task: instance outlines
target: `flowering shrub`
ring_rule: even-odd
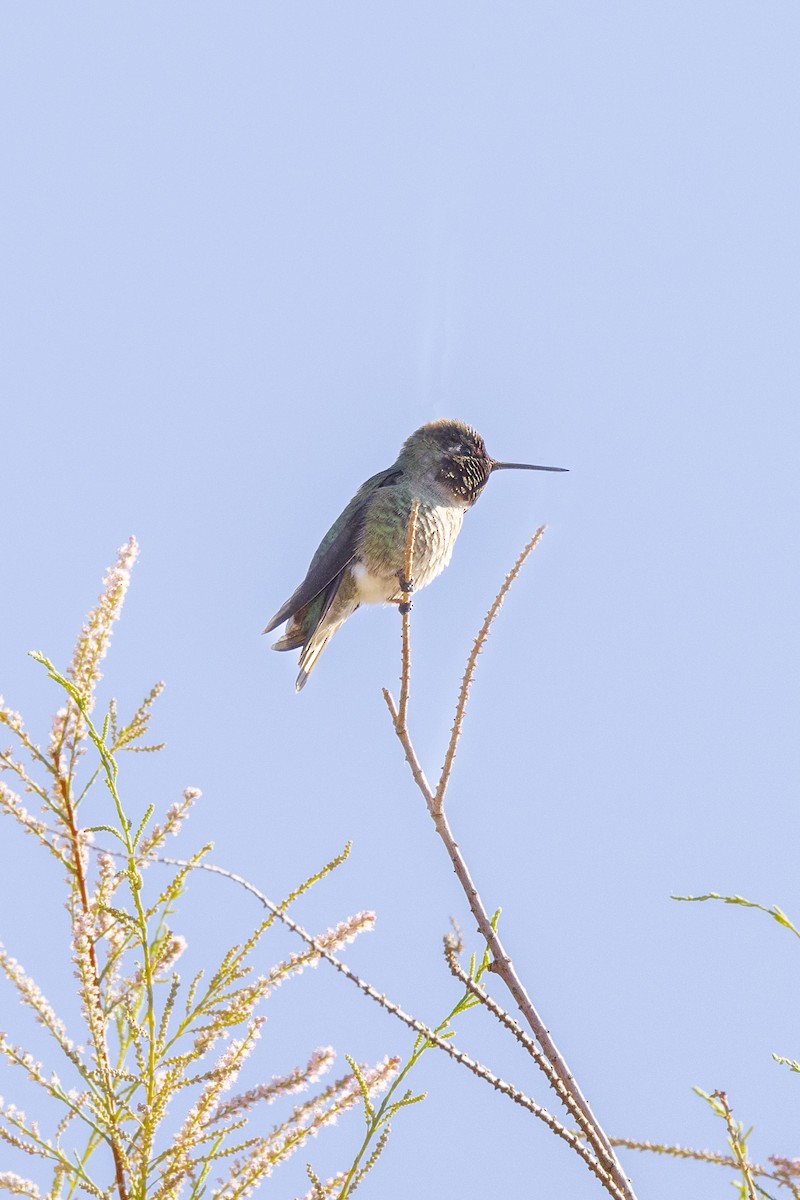
[[[28,734],[20,715],[0,702],[0,722],[16,744],[0,751],[0,769],[15,780],[16,790],[0,779],[0,810],[18,822],[57,861],[64,874],[72,958],[83,1019],[79,1045],[24,967],[0,944],[0,970],[45,1029],[66,1081],[3,1033],[0,1049],[7,1062],[22,1070],[58,1111],[48,1132],[11,1102],[0,1101],[0,1137],[21,1159],[36,1158],[49,1179],[49,1194],[170,1200],[210,1193],[221,1200],[242,1200],[312,1136],[347,1110],[386,1089],[397,1071],[397,1061],[386,1059],[370,1068],[352,1063],[348,1072],[301,1103],[266,1133],[257,1115],[264,1106],[308,1090],[330,1071],[336,1056],[330,1047],[317,1048],[292,1073],[239,1093],[233,1091],[242,1066],[256,1048],[264,1018],[258,1011],[276,987],[320,959],[312,946],[258,975],[253,968],[255,953],[280,913],[272,911],[242,943],[231,947],[221,961],[184,983],[176,970],[187,943],[172,927],[176,904],[209,846],[172,870],[167,884],[150,888],[148,866],[163,855],[166,839],[178,834],[200,792],[190,787],[157,825],[151,805],[136,826],[124,810],[118,785],[119,757],[123,751],[152,751],[161,747],[143,744],[161,685],[154,687],[128,722],[121,726],[113,700],[102,722],[92,720],[100,668],[121,611],[138,548],[131,537],[106,575],[102,594],[80,633],[68,671],[62,676],[43,655],[34,654],[67,699],[53,719],[48,747],[43,752]],[[374,925],[373,913],[359,913],[313,940],[330,953]],[[104,781],[110,805],[107,822],[89,828],[80,823],[81,804],[98,781]],[[18,1195],[40,1197],[39,1184],[12,1171],[2,1171],[0,1188]],[[280,906],[280,912],[342,861],[344,854],[309,879]],[[39,812],[30,812],[22,795],[34,796]],[[313,1194],[324,1194],[326,1186],[315,1181]]]

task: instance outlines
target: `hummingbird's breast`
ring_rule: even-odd
[[[403,572],[409,518],[413,496],[406,488],[387,488],[375,495],[362,531],[357,559],[350,567],[358,586],[360,603],[382,603],[399,600],[401,595],[398,574]],[[415,536],[412,575],[416,589],[426,586],[449,564],[466,509],[463,504],[417,496],[419,503]]]
[[[462,505],[446,504],[428,505],[422,502],[418,512],[415,539],[413,574],[416,588],[426,586],[449,564],[466,509]]]

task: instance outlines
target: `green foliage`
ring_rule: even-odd
[[[756,910],[768,915],[780,925],[793,933],[796,937],[800,938],[800,931],[777,905],[769,907],[748,900],[738,895],[729,896],[711,892],[698,896],[688,896],[672,895],[673,900],[685,902],[695,902],[716,901],[731,905],[735,905]]]
[[[753,1129],[745,1130],[744,1126],[734,1119],[726,1094],[720,1091],[708,1093],[696,1087],[692,1090],[708,1104],[714,1114],[725,1122],[728,1136],[728,1143],[739,1174],[739,1180],[734,1183],[741,1200],[756,1200],[757,1191],[766,1196],[762,1189],[758,1188],[754,1181],[754,1172],[748,1160],[747,1141]]]

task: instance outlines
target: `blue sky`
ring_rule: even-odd
[[[294,695],[295,655],[272,655],[259,631],[300,579],[321,536],[363,479],[390,463],[412,429],[439,415],[473,423],[496,458],[567,465],[569,476],[503,473],[467,516],[451,567],[414,604],[413,734],[429,774],[440,764],[466,651],[505,572],[539,523],[548,533],[509,598],[480,666],[449,798],[451,821],[489,907],[502,906],[507,948],[609,1133],[722,1148],[725,1138],[690,1088],[724,1088],[752,1134],[753,1157],[796,1153],[797,1083],[769,1055],[798,1057],[797,960],[791,935],[752,912],[670,902],[670,893],[737,892],[798,916],[797,565],[799,10],[794,3],[435,3],[54,5],[34,1],[0,13],[3,112],[3,559],[0,690],[44,737],[56,698],[24,652],[36,646],[62,665],[118,545],[134,532],[142,553],[106,673],[106,694],[133,706],[158,678],[168,682],[153,728],[169,745],[161,759],[127,763],[131,806],[170,802],[190,783],[205,793],[187,841],[215,840],[214,858],[278,897],[353,838],[352,860],[298,914],[311,927],[372,907],[379,925],[348,954],[357,969],[424,1020],[437,1020],[454,995],[439,951],[451,914],[472,934],[461,897],[395,744],[379,689],[398,680],[400,623],[392,610],[360,611],[334,639],[301,697]],[[528,1186],[580,1200],[600,1193],[581,1165],[523,1114],[431,1055],[416,1081],[431,1097],[397,1126],[373,1195],[482,1196],[481,1162],[500,1196]],[[366,1059],[408,1047],[407,1033],[323,970],[273,1003],[261,1074],[285,1069],[322,1041]],[[30,905],[31,846],[14,847],[0,885],[5,941],[70,1009],[72,980],[56,972],[46,941],[57,917]],[[626,1159],[641,1196],[725,1195],[722,1175],[634,1155]],[[246,928],[257,914],[215,881],[197,881],[202,913],[182,923],[190,942]],[[549,1103],[527,1066],[478,1013],[464,1023],[458,1041]],[[341,1164],[358,1133],[355,1122],[312,1148],[320,1172]],[[288,1199],[305,1185],[289,1168],[271,1191]]]

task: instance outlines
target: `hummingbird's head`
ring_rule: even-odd
[[[459,421],[443,419],[422,426],[408,438],[401,449],[398,464],[426,477],[443,489],[451,498],[469,507],[478,499],[491,473],[499,469],[521,469],[559,471],[566,469],[527,464],[505,463],[494,460],[487,453],[483,439],[473,428]]]
[[[477,499],[492,470],[492,461],[487,454],[483,440],[476,431],[462,422],[450,420],[438,420],[423,426],[406,439],[397,462],[444,491],[448,497],[469,506]]]

